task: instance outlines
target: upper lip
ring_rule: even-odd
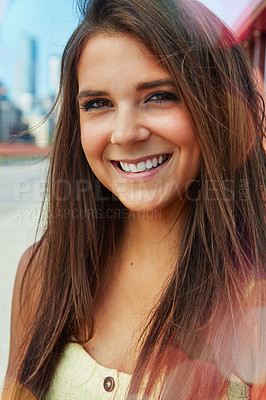
[[[161,156],[165,156],[170,154],[168,153],[160,153],[158,154],[151,155],[145,156],[143,156],[139,158],[135,159],[122,159],[122,158],[118,160],[112,160],[116,162],[134,163],[134,164],[138,163],[142,161],[145,161],[149,159],[158,158]]]

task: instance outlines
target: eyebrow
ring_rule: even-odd
[[[138,91],[147,89],[151,89],[163,86],[169,86],[173,87],[175,86],[173,80],[172,80],[168,78],[166,79],[157,80],[153,81],[141,82],[136,86],[136,88]]]
[[[107,92],[101,91],[96,91],[88,89],[89,90],[83,91],[82,91],[77,95],[77,99],[79,99],[83,97],[89,97],[100,96],[98,97],[103,96],[107,96],[108,94]]]
[[[166,79],[157,80],[153,81],[141,82],[136,85],[136,90],[139,91],[150,89],[152,89],[164,86],[174,87],[175,86],[174,81],[168,78]],[[108,96],[108,93],[104,91],[96,91],[91,89],[87,89],[89,90],[82,91],[77,95],[77,99],[79,99],[85,97],[95,97]]]

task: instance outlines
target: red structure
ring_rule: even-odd
[[[259,85],[262,93],[266,94],[266,0],[253,0],[245,9],[233,27],[234,30],[246,49],[258,72]]]
[[[20,144],[4,143],[0,143],[0,161],[2,160],[18,158],[18,159],[23,158],[28,158],[43,157],[49,154],[50,149],[49,147],[45,148],[40,148],[34,145],[28,144]]]

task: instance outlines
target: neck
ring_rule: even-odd
[[[176,205],[172,205],[165,210],[155,210],[147,212],[131,212],[125,228],[125,234],[123,243],[121,248],[123,261],[123,264],[133,266],[142,269],[144,268],[148,270],[152,269],[154,274],[160,274],[163,270],[166,274],[172,271],[176,263],[181,234],[184,223],[186,219],[186,213],[185,209],[181,214],[181,208],[177,209]]]

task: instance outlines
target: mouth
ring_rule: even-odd
[[[169,161],[172,156],[172,154],[163,154],[161,155],[155,156],[141,160],[142,161],[112,161],[113,164],[119,169],[123,172],[127,174],[139,174],[150,171],[154,170],[160,167],[168,161]]]

